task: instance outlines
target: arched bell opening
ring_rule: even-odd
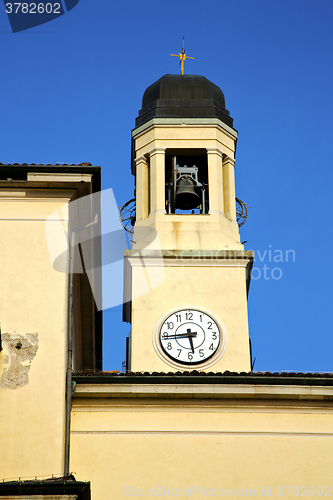
[[[165,188],[166,214],[208,214],[209,206],[208,172],[207,155],[207,149],[167,149],[165,155]]]

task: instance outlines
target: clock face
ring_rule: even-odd
[[[206,313],[193,309],[185,309],[174,312],[162,324],[159,334],[159,339],[162,350],[168,357],[180,364],[193,365],[205,362],[215,354],[221,342],[221,336],[219,328],[215,321]]]

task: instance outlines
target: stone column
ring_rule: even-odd
[[[209,207],[209,214],[219,213],[223,213],[224,208],[223,201],[223,187],[222,164],[222,152],[217,148],[207,148],[208,176]]]
[[[137,157],[135,161],[136,167],[136,220],[139,221],[148,218],[149,214],[149,177],[148,162],[145,156]]]
[[[149,152],[150,160],[150,213],[162,214],[166,214],[165,207],[165,148],[156,148]]]
[[[224,154],[223,159],[223,180],[224,202],[224,212],[226,217],[232,221],[236,221],[236,214],[235,191],[235,181],[234,172],[235,160],[231,158]]]

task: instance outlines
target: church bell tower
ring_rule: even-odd
[[[132,249],[125,252],[125,297],[124,320],[131,323],[127,369],[135,372],[206,371],[251,371],[247,309],[247,295],[254,252],[245,251],[241,243],[236,215],[234,170],[237,132],[233,127],[233,121],[225,106],[224,96],[220,88],[202,76],[188,75],[165,75],[146,89],[132,135],[132,172],[135,177],[136,209]]]

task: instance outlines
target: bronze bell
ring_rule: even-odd
[[[177,184],[176,199],[176,208],[183,210],[188,210],[196,208],[201,203],[200,197],[195,191],[195,183],[190,176],[185,175],[181,177]]]

